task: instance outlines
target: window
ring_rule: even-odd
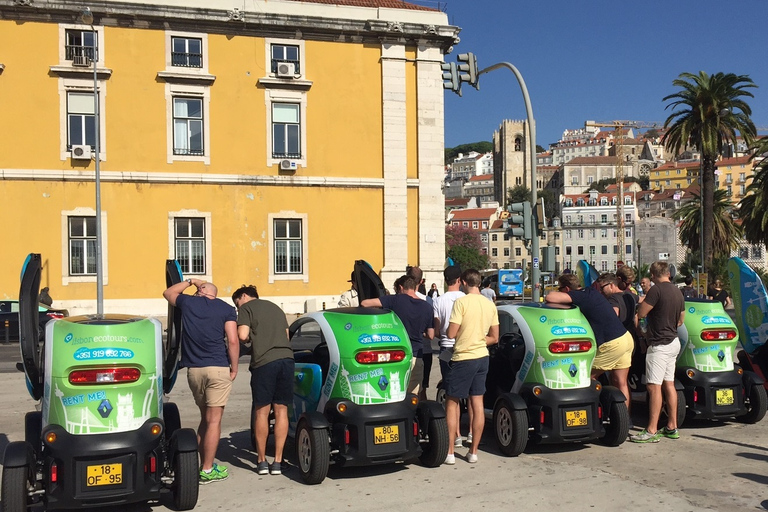
[[[508,247],[504,247],[504,255],[505,257],[509,257],[510,255],[510,248]]]
[[[94,95],[92,92],[88,93],[78,92],[67,92],[67,149],[71,149],[72,145],[88,145],[95,149],[95,122]]]
[[[615,245],[613,247],[613,253],[614,255],[618,254],[618,247],[619,246]]]
[[[579,184],[578,176],[574,175],[572,177],[572,186],[578,186]]]
[[[480,237],[482,242],[486,243],[488,242],[488,238],[486,233],[481,233],[481,237]]]
[[[516,247],[515,250],[515,255],[516,257],[520,257],[521,255],[521,249],[520,247]]]
[[[69,254],[69,276],[96,275],[96,253],[97,249],[96,240],[96,216],[70,216],[68,220]]]
[[[748,259],[749,257],[749,248],[747,247],[740,247],[739,250],[739,257],[742,259]]]
[[[594,177],[592,176],[588,176],[587,179],[587,184],[590,185],[593,183],[594,179]]]
[[[601,263],[601,269],[604,273],[605,272],[608,270],[608,264],[606,260],[602,260]]]
[[[577,246],[577,255],[582,256],[584,253],[584,247],[582,246]]]
[[[178,67],[203,68],[203,40],[198,38],[176,37],[171,37],[171,66]]]
[[[498,249],[494,247],[494,248],[491,249],[491,254],[493,257],[497,257],[498,255]]]
[[[601,238],[607,238],[608,229],[601,229]]]
[[[278,70],[278,62],[285,62],[292,63],[294,66],[293,74],[297,75],[301,74],[300,49],[299,45],[277,44],[271,44],[271,73],[277,74]]]
[[[488,227],[488,222],[486,221],[482,221],[482,229],[487,229]]]
[[[65,32],[65,60],[71,61],[78,57],[85,57],[92,62],[94,57],[94,32],[89,29],[82,30],[80,29],[67,29]]]
[[[576,205],[581,207],[585,205],[585,202],[583,198],[578,198],[576,202]]]
[[[478,227],[478,223],[477,221],[473,221],[472,224],[473,229],[477,229]]]
[[[578,215],[578,223],[579,225],[583,224],[583,215]]]
[[[570,246],[566,246],[565,249],[565,254],[569,256],[572,254],[572,247]]]
[[[275,219],[273,224],[274,242],[274,274],[302,274],[302,223],[300,219]]]
[[[602,245],[601,248],[601,254],[606,255],[608,254],[608,246],[606,245]]]
[[[601,217],[601,224],[607,224],[608,220],[607,214],[602,214]]]
[[[560,255],[560,248],[559,246],[555,246],[555,255],[558,256]]]
[[[571,230],[567,230],[566,232],[565,230],[565,238],[567,239],[571,239],[572,237],[572,232]]]
[[[631,255],[632,253],[632,244],[626,244],[625,249],[625,254],[627,255]]]
[[[584,230],[582,229],[578,229],[577,237],[580,239],[583,239],[584,237]]]
[[[204,155],[204,137],[203,128],[204,124],[203,113],[203,102],[202,98],[195,98],[173,97],[173,155],[185,155],[200,156]]]
[[[596,239],[596,230],[594,229],[590,229],[589,232],[589,237],[594,239],[595,237]]]
[[[505,241],[511,240],[510,239],[510,238],[509,234],[505,233],[504,232],[503,239]]]
[[[498,238],[498,235],[496,234],[492,234],[491,237],[491,241],[496,242]]]
[[[469,222],[467,221],[463,221],[462,224],[463,227],[469,227]]]
[[[756,246],[752,246],[751,250],[752,258],[755,259],[762,259],[762,247],[760,246],[754,245]]]
[[[285,103],[272,103],[272,158],[291,158],[296,159],[301,158],[301,137],[300,106],[297,104]]]
[[[589,224],[595,224],[596,216],[591,214],[588,216],[589,222]]]
[[[193,274],[200,275],[206,273],[206,237],[205,218],[196,217],[192,218],[179,217],[174,219],[175,258],[179,263],[184,274]]]
[[[570,215],[566,215],[565,218],[565,225],[570,225],[571,223],[571,217]]]
[[[740,185],[739,188],[739,194],[743,196],[745,193],[745,185]]]

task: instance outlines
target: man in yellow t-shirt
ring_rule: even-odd
[[[456,340],[453,355],[450,362],[450,370],[446,384],[446,411],[450,440],[446,464],[455,464],[454,446],[457,424],[459,401],[469,397],[469,406],[473,412],[471,431],[476,434],[473,438],[467,458],[468,463],[477,463],[477,452],[485,422],[483,398],[489,361],[488,346],[498,342],[499,332],[499,321],[496,306],[480,293],[481,276],[478,271],[471,269],[462,273],[461,279],[466,295],[455,300],[446,335]]]

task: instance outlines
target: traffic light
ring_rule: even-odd
[[[458,66],[458,70],[460,74],[460,81],[468,82],[472,86],[479,90],[477,60],[474,54],[470,52],[471,53],[458,54],[457,59],[460,63]]]
[[[544,204],[544,197],[538,197],[536,205],[536,212],[537,228],[539,236],[544,236],[546,224],[547,224],[546,219]]]
[[[459,76],[457,65],[455,62],[447,62],[440,65],[443,72],[444,88],[451,90],[461,96],[461,82]]]
[[[533,232],[532,226],[533,220],[531,205],[529,201],[509,204],[509,210],[511,213],[508,220],[509,224],[514,224],[518,227],[512,227],[507,230],[508,235],[525,240],[531,240]]]
[[[544,246],[541,249],[542,258],[541,256],[541,270],[545,272],[555,272],[556,268],[555,247],[553,246]]]

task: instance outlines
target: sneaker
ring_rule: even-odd
[[[478,459],[478,455],[475,453],[468,453],[467,458],[467,462],[470,463],[477,463]]]
[[[671,439],[679,439],[680,435],[679,434],[678,429],[669,429],[665,426],[664,428],[660,430],[661,437],[662,436]]]
[[[219,465],[214,462],[212,466],[214,470],[226,475],[228,475],[228,470],[227,466]]]
[[[220,471],[214,466],[209,473],[203,470],[200,470],[199,475],[199,483],[202,485],[217,481],[221,481],[228,478],[228,474]]]
[[[448,454],[445,459],[444,464],[451,465],[455,465],[455,454]]]
[[[471,445],[473,440],[473,436],[471,432],[467,435],[466,442],[468,445]]]
[[[266,461],[259,462],[256,467],[256,473],[259,475],[265,475],[269,474],[269,465],[267,461],[265,460]]]
[[[281,462],[273,462],[273,463],[270,468],[270,471],[269,471],[271,475],[280,475],[282,474],[281,469]]]
[[[662,434],[658,431],[652,434],[645,429],[643,429],[640,433],[636,435],[630,436],[630,441],[637,443],[655,443],[659,442]]]
[[[463,437],[457,436],[454,443],[454,447],[457,448],[462,448],[463,446],[463,442],[462,438]]]

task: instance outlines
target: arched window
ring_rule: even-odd
[[[515,139],[514,146],[514,150],[517,151],[521,151],[522,149],[522,142],[520,137],[516,137]]]

